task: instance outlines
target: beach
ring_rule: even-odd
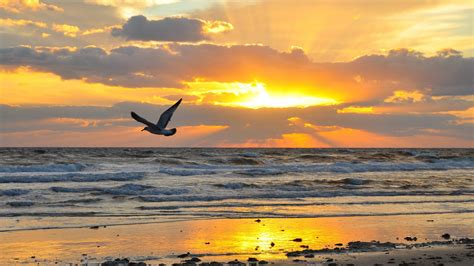
[[[363,265],[386,264],[391,261],[397,265],[404,261],[427,265],[434,263],[442,263],[446,265],[471,265],[474,261],[473,244],[449,243],[440,235],[450,233],[450,240],[463,238],[474,233],[472,227],[473,214],[467,214],[456,217],[445,215],[419,215],[382,217],[282,218],[254,219],[221,219],[155,223],[135,225],[107,226],[61,229],[49,229],[2,232],[0,247],[2,251],[0,258],[1,265],[20,265],[84,263],[94,265],[118,258],[127,258],[134,262],[142,261],[151,265],[179,263],[197,256],[201,262],[215,262],[227,263],[236,259],[246,263],[249,257],[280,265],[308,263],[326,265],[330,263]],[[380,241],[369,249],[359,248],[338,251],[334,248],[345,248],[349,242],[356,241],[370,242],[375,240]],[[395,248],[379,245],[387,242],[400,244]],[[405,241],[406,236],[416,237],[418,241]],[[420,244],[434,241],[440,242],[424,246]],[[184,259],[177,256],[189,253]],[[421,245],[418,247],[410,247],[410,245]],[[302,255],[292,254],[298,252]]]
[[[474,213],[473,204],[473,149],[200,149],[68,148],[0,148],[0,195],[2,202],[0,218],[0,265],[98,265],[120,261],[155,265],[179,263],[195,264],[215,262],[235,264],[239,262],[284,265],[294,264],[343,265],[407,264],[418,265],[473,265],[472,245]]]

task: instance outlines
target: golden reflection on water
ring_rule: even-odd
[[[457,214],[455,219],[449,215],[370,217],[319,218],[261,219],[260,223],[252,219],[233,219],[207,220],[123,226],[111,226],[94,230],[89,228],[27,231],[0,233],[0,264],[18,258],[22,261],[32,261],[31,256],[40,261],[44,259],[52,261],[59,259],[79,262],[83,254],[98,258],[108,256],[114,257],[153,256],[160,256],[190,252],[194,254],[214,254],[203,259],[207,261],[216,260],[226,261],[232,258],[246,259],[250,256],[268,260],[286,259],[284,252],[304,249],[300,245],[307,245],[312,249],[332,247],[337,243],[345,244],[350,241],[359,240],[368,241],[372,240],[397,241],[396,237],[402,238],[408,235],[416,235],[419,239],[438,240],[440,233],[445,232],[464,234],[458,236],[468,236],[474,233],[469,225],[473,218],[473,214]],[[173,257],[159,260],[168,262],[180,260]],[[294,242],[294,238],[301,238],[303,242]],[[427,219],[435,219],[436,222],[426,222]]]

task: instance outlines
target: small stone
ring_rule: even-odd
[[[306,262],[306,260],[294,259],[293,262],[298,262],[296,263],[301,262]]]
[[[177,257],[180,258],[185,258],[189,256],[190,254],[188,251],[187,253],[178,255]]]
[[[296,238],[291,241],[298,242],[302,242],[302,238]]]
[[[189,260],[186,261],[188,262],[199,262],[202,260],[196,257],[194,257]]]
[[[441,236],[442,238],[447,240],[450,239],[451,235],[450,237],[450,234],[446,233]]]

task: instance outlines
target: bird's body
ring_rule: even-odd
[[[155,124],[151,122],[140,116],[134,112],[131,112],[131,114],[132,118],[139,122],[148,125],[141,130],[143,131],[147,131],[153,134],[159,135],[170,136],[174,135],[177,131],[176,127],[171,129],[165,129],[168,124],[174,112],[182,101],[182,99],[181,99],[178,101],[164,112],[161,115],[158,122]]]
[[[170,136],[174,135],[177,131],[177,129],[176,128],[170,129],[162,129],[155,127],[145,127],[142,131],[144,130],[149,132],[153,134],[159,135]]]

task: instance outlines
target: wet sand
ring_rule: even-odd
[[[416,265],[474,265],[474,251],[472,243],[459,243],[460,238],[473,238],[474,232],[472,225],[474,221],[474,214],[470,213],[453,214],[350,217],[316,218],[271,218],[199,220],[131,225],[111,226],[96,225],[91,227],[59,229],[0,232],[0,265],[48,265],[73,263],[86,263],[93,265],[118,258],[128,258],[132,261],[155,265],[162,263],[169,265],[196,257],[202,262],[215,261],[225,263],[236,260],[248,263],[249,257],[280,265],[296,264],[345,265],[349,264],[362,265],[398,265],[404,262]],[[393,248],[375,245],[373,249],[349,249],[347,243],[357,241],[369,242],[374,241],[397,243]],[[446,232],[450,235],[448,240],[442,237]],[[432,242],[426,245],[419,244]],[[445,241],[436,243],[432,241]]]

